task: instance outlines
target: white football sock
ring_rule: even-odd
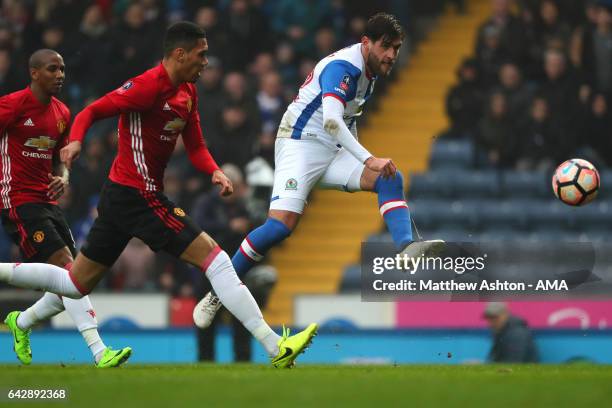
[[[91,328],[83,331],[81,333],[94,357],[95,362],[98,363],[102,356],[102,354],[106,347],[99,335],[99,334],[96,328]]]
[[[216,250],[219,252],[206,269],[205,274],[210,281],[215,292],[227,310],[240,320],[245,327],[263,346],[270,356],[274,356],[278,354],[278,347],[277,343],[280,338],[268,325],[264,320],[261,312],[255,300],[246,286],[241,282],[236,273],[229,257],[226,252]]]
[[[61,297],[53,293],[46,292],[39,300],[26,310],[20,313],[17,319],[17,326],[23,330],[27,330],[38,323],[46,320],[53,316],[58,314],[64,310],[64,305],[62,302]]]
[[[41,263],[0,263],[0,281],[6,282],[12,285],[19,287],[47,291],[60,295],[76,299],[83,297],[83,295],[77,288],[72,281],[67,270],[54,265]]]
[[[66,310],[70,315],[80,333],[81,333],[92,353],[98,362],[102,352],[106,347],[99,335],[97,330],[98,324],[92,304],[88,296],[85,296],[80,299],[72,299],[64,297],[63,302]]]

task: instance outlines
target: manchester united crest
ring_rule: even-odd
[[[66,122],[62,119],[61,119],[57,121],[57,128],[60,134],[63,134],[66,129]]]
[[[191,112],[193,104],[193,102],[191,98],[189,98],[191,97],[187,98],[187,100],[186,104],[188,112]]]
[[[37,231],[33,234],[33,238],[34,242],[39,243],[40,243],[45,240],[45,235],[43,231]]]

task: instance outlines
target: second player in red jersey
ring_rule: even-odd
[[[68,181],[68,171],[57,159],[66,138],[70,115],[69,108],[55,97],[61,90],[65,76],[65,66],[62,56],[50,49],[42,49],[33,53],[29,61],[31,84],[25,89],[0,98],[0,139],[1,175],[0,180],[1,216],[4,229],[19,246],[23,260],[31,262],[44,262],[68,269],[71,267],[76,251],[71,232],[63,214],[56,201],[63,193]],[[65,310],[69,313],[90,349],[98,367],[118,367],[130,357],[131,349],[112,350],[104,344],[98,333],[95,313],[88,297],[77,299],[63,298],[51,293],[46,293],[34,305],[22,312],[13,310],[4,320],[14,337],[14,350],[22,364],[30,364],[32,357],[29,334],[31,327]]]
[[[49,188],[50,176],[53,172],[53,162],[54,152],[63,146],[67,133],[67,127],[70,120],[70,112],[66,105],[52,95],[47,105],[39,101],[29,86],[24,89],[7,95],[0,98],[0,151],[2,158],[0,180],[0,206],[4,209],[14,208],[22,204],[34,202],[41,203],[53,202],[57,197],[57,193],[50,194]],[[55,81],[52,86],[60,89],[64,79]]]

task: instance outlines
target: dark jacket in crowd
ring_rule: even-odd
[[[510,316],[501,330],[494,334],[493,345],[489,353],[488,359],[490,362],[503,363],[534,363],[539,361],[537,348],[533,338],[532,334],[525,321],[515,316]]]

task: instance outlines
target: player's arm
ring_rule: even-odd
[[[112,117],[127,112],[138,112],[143,111],[151,107],[155,100],[157,95],[157,87],[153,84],[147,84],[140,76],[127,82],[119,88],[98,99],[84,109],[76,116],[70,132],[69,142],[67,146],[62,149],[60,154],[62,162],[69,168],[74,160],[78,158],[81,150],[81,146],[87,131],[95,121]]]
[[[69,183],[70,172],[68,168],[60,159],[60,154],[61,148],[67,144],[68,138],[69,130],[64,130],[63,136],[60,140],[59,145],[55,148],[53,156],[53,173],[48,173],[49,182],[47,196],[52,200],[59,199],[65,192]],[[70,112],[66,107],[66,118],[65,116],[66,123],[70,123]]]
[[[358,160],[371,170],[382,173],[384,177],[393,176],[397,170],[391,159],[376,158],[356,139],[348,128],[343,118],[346,103],[354,97],[358,78],[351,72],[351,68],[347,68],[346,62],[331,62],[323,71],[320,76],[322,95],[323,122],[325,131],[337,140],[340,145],[348,151]]]
[[[212,176],[211,180],[213,184],[221,185],[221,190],[220,195],[225,196],[233,194],[233,187],[231,182],[221,170],[209,151],[204,141],[200,124],[199,114],[197,111],[197,104],[194,104],[194,111],[191,116],[182,132],[183,141],[190,160],[197,169]]]
[[[64,194],[69,183],[69,178],[70,172],[66,165],[60,161],[58,156],[54,154],[54,172],[48,174],[49,182],[47,195],[51,200],[55,200],[59,198]]]
[[[95,121],[115,116],[119,114],[120,110],[111,100],[107,95],[106,95],[92,103],[85,108],[76,116],[70,132],[69,141],[67,145],[60,150],[60,158],[69,170],[73,161],[77,159],[80,153],[83,140],[87,131]]]

